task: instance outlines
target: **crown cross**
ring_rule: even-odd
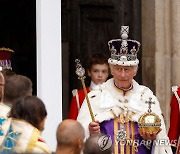
[[[152,102],[152,98],[150,96],[149,101],[144,102],[147,103],[148,103],[149,107],[148,105],[148,111],[149,113],[152,112],[151,107],[152,104],[155,104],[155,102]]]
[[[120,49],[120,54],[125,55],[127,55],[128,51],[128,45],[127,41],[129,30],[129,26],[121,26],[121,35],[122,41]]]
[[[121,26],[121,34],[127,34],[128,36],[129,30],[129,26]]]

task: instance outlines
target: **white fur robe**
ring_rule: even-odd
[[[92,110],[96,120],[100,122],[106,121],[112,119],[114,119],[114,116],[110,110],[113,110],[117,117],[122,111],[125,115],[127,111],[130,112],[131,121],[138,122],[139,117],[143,114],[148,111],[148,104],[144,102],[149,101],[150,96],[151,97],[153,102],[155,102],[156,103],[151,106],[152,112],[156,113],[160,118],[161,120],[161,127],[162,131],[158,134],[156,140],[168,140],[166,130],[159,103],[156,97],[155,97],[150,89],[144,86],[140,85],[134,80],[133,81],[133,89],[127,92],[125,96],[124,97],[123,93],[114,86],[114,82],[113,78],[107,81],[107,82],[103,84],[98,86],[89,93],[88,94],[89,99],[91,104]],[[85,130],[85,134],[87,138],[89,135],[88,124],[92,121],[89,112],[86,100],[83,103],[78,116],[77,119],[83,126]],[[152,154],[171,154],[172,152],[170,145],[154,145],[152,148]]]

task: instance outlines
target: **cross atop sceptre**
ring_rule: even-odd
[[[84,80],[85,78],[85,70],[82,66],[79,59],[77,59],[75,60],[76,64],[76,74],[78,75],[78,79],[80,79],[82,84],[85,95],[87,102],[88,107],[92,121],[96,121],[95,120],[92,110],[90,102],[88,97],[86,88]]]
[[[152,112],[151,107],[152,104],[155,104],[155,102],[152,102],[152,99],[153,98],[149,97],[149,101],[144,102],[147,103],[148,103],[149,107],[148,105],[148,111],[149,113]]]

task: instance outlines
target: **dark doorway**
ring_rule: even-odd
[[[79,58],[83,66],[86,66],[86,61],[93,53],[97,52],[102,53],[108,55],[110,54],[107,43],[110,39],[120,38],[120,27],[123,25],[128,25],[130,28],[129,38],[137,40],[141,42],[141,0],[67,0],[62,2],[62,56],[64,60],[62,65],[63,67],[63,118],[66,118],[71,97],[72,97],[71,91],[75,88],[82,88],[81,83],[77,78],[77,76],[75,73],[75,66],[74,59]],[[139,69],[136,79],[140,84],[142,80],[141,70]],[[141,50],[138,58],[140,61],[140,67],[141,69]]]
[[[21,74],[27,76],[32,80],[33,84],[33,94],[36,94],[37,89],[36,88],[36,0],[1,0],[0,3],[1,8],[0,11],[0,22],[1,20],[0,29],[0,47],[4,47],[13,49],[15,52],[11,57],[12,67],[14,71],[18,74]]]

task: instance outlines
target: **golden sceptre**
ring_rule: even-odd
[[[80,79],[82,84],[86,99],[88,107],[92,121],[94,122],[95,120],[92,110],[90,102],[88,97],[86,88],[84,80],[86,78],[85,75],[85,70],[82,66],[79,59],[77,59],[75,60],[76,64],[76,74],[78,75],[78,79]]]

